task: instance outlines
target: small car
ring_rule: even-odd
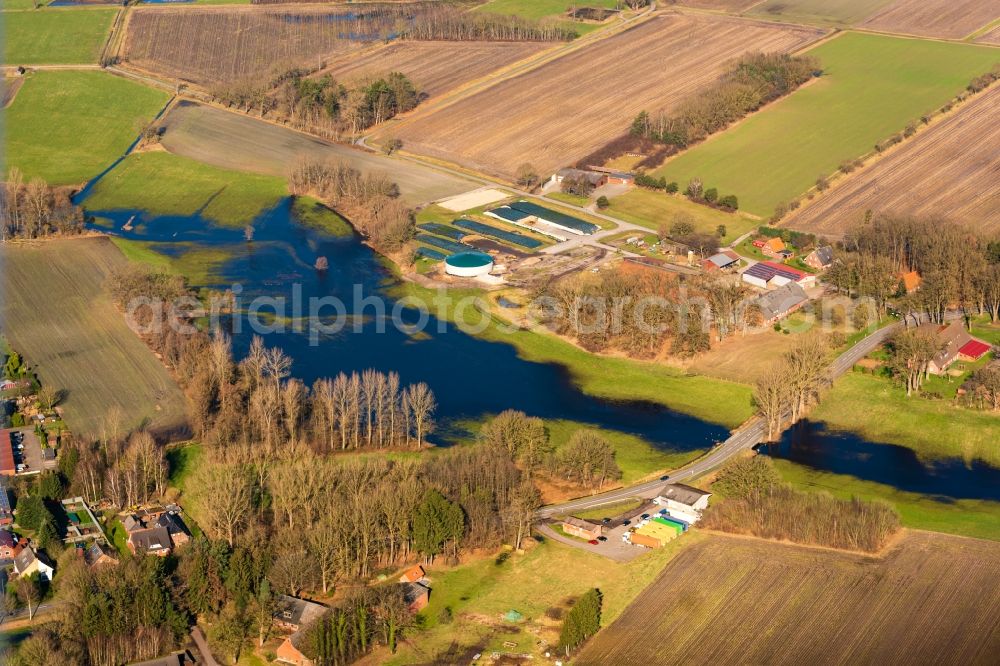
[[[592,539],[587,542],[591,545],[599,545],[599,541],[596,539]]]
[[[622,523],[624,525],[629,525],[631,524],[631,520],[627,519],[625,520],[623,520]]]
[[[665,475],[660,477],[660,481],[666,481],[670,479],[669,475]]]
[[[599,536],[598,538],[597,536],[597,541],[601,542],[605,542],[608,540],[606,536]]]
[[[607,524],[611,522],[611,519],[607,517],[606,517],[601,520],[602,524]]]
[[[644,520],[649,518],[651,516],[647,513],[645,513],[641,515],[641,519],[643,519]]]

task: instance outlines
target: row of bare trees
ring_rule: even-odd
[[[771,366],[761,373],[753,386],[753,399],[759,413],[765,420],[767,427],[767,441],[773,440],[781,431],[781,425],[787,421],[797,423],[811,405],[818,401],[821,390],[828,384],[828,371],[829,343],[825,335],[817,331],[801,335],[793,348],[786,353],[779,362]]]
[[[416,15],[403,32],[403,38],[418,40],[477,41],[567,41],[576,37],[576,31],[557,20],[533,20],[515,15],[503,15],[486,12],[470,12],[444,3],[440,3]]]
[[[16,238],[36,238],[53,234],[76,234],[84,231],[84,217],[82,209],[71,202],[69,189],[50,187],[43,179],[35,178],[26,182],[23,173],[16,167],[12,167],[8,173],[6,181],[0,191],[0,241]]]

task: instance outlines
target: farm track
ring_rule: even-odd
[[[841,236],[847,226],[861,218],[867,209],[904,214],[940,216],[959,222],[974,224],[983,231],[994,232],[1000,228],[1000,85],[994,85],[959,107],[947,116],[855,173],[837,180],[832,188],[788,217],[782,225],[822,235]]]
[[[183,432],[187,428],[183,395],[162,364],[127,325],[124,316],[117,310],[102,287],[108,276],[128,262],[107,238],[87,238],[28,243],[6,243],[0,250],[6,281],[5,298],[2,304],[3,331],[13,346],[32,364],[45,384],[68,393],[62,404],[67,420],[78,433],[98,436],[101,422],[112,407],[120,408],[127,428],[143,426],[165,434]]]
[[[627,129],[628,124],[638,111],[669,109],[716,78],[725,62],[750,50],[793,51],[821,36],[824,31],[706,14],[669,12],[559,57],[446,105],[419,109],[408,118],[377,131],[374,138],[400,137],[409,151],[452,162],[494,176],[509,178],[521,163],[530,161],[541,174],[575,161]]]
[[[756,539],[717,535],[683,550],[611,625],[596,634],[574,660],[575,664],[671,663],[706,664],[779,664],[906,663],[991,664],[1000,648],[1000,551],[993,542],[922,532],[908,532],[880,558],[780,544]]]
[[[858,28],[915,36],[960,39],[970,34],[1000,17],[1000,0],[898,0],[858,24]]]

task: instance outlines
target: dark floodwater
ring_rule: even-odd
[[[309,333],[289,330],[264,334],[265,344],[282,348],[293,360],[292,374],[308,383],[320,377],[369,368],[399,372],[403,383],[426,381],[437,396],[439,418],[447,422],[513,408],[544,418],[568,419],[641,436],[668,450],[694,450],[728,437],[725,429],[647,402],[613,402],[585,395],[573,384],[564,366],[531,362],[519,359],[512,345],[485,341],[430,316],[422,333],[410,334],[387,322],[394,308],[403,312],[402,319],[409,324],[418,320],[418,311],[403,307],[387,292],[399,283],[357,237],[337,238],[295,221],[290,198],[254,221],[254,242],[246,243],[242,229],[223,228],[201,217],[152,217],[140,211],[87,211],[113,221],[114,233],[132,239],[153,242],[159,252],[176,257],[195,248],[224,249],[230,258],[218,269],[219,278],[209,287],[226,288],[239,284],[241,303],[245,308],[257,296],[284,298],[289,306],[296,293],[303,303],[311,297],[336,297],[345,301],[346,312],[357,314],[341,333],[320,336],[317,345],[311,345]],[[245,354],[254,333],[244,315],[232,323],[235,355]],[[357,302],[354,296],[384,300],[386,316],[379,316],[371,305]],[[321,273],[312,267],[319,256],[327,257],[330,269]],[[126,232],[121,228],[135,214],[135,229]],[[328,323],[335,312],[327,307],[323,321]],[[270,305],[261,312],[275,312]]]
[[[975,461],[969,463],[957,458],[923,461],[911,449],[896,445],[871,443],[854,434],[830,431],[821,423],[804,421],[787,431],[779,443],[761,447],[760,452],[820,470],[853,476],[911,492],[940,497],[944,501],[951,499],[984,499],[1000,501],[1000,469]]]

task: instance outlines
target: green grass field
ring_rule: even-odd
[[[889,380],[865,374],[851,372],[837,380],[833,389],[823,396],[819,405],[810,415],[810,419],[826,422],[833,429],[857,432],[872,441],[896,444],[913,449],[920,456],[927,459],[956,457],[968,460],[978,459],[995,466],[1000,466],[1000,448],[996,445],[1000,436],[1000,415],[953,406],[949,401],[924,399],[918,396],[907,398],[903,388]]]
[[[206,217],[224,225],[241,226],[251,221],[262,211],[274,205],[288,193],[284,180],[276,177],[244,173],[221,169],[165,152],[148,152],[131,155],[99,181],[84,204],[89,210],[141,209],[157,215],[190,215],[200,211]]]
[[[451,568],[430,567],[428,572],[434,582],[429,604],[420,614],[424,629],[409,632],[407,640],[398,653],[384,662],[391,664],[424,663],[460,663],[456,657],[444,655],[446,650],[477,646],[485,655],[494,650],[522,653],[536,653],[539,635],[530,629],[542,631],[551,642],[560,623],[544,617],[546,609],[563,606],[566,600],[597,586],[603,593],[602,626],[611,623],[682,548],[700,542],[705,536],[693,533],[623,565],[596,554],[555,542],[544,542],[523,555],[513,554],[499,566],[491,557]],[[516,624],[501,622],[500,616],[512,609],[524,614],[525,620]],[[449,608],[454,619],[449,624],[440,621],[443,608]],[[517,643],[515,648],[502,646],[505,641]]]
[[[847,26],[863,20],[891,2],[891,0],[768,0],[753,7],[748,13],[771,19],[800,22],[809,24]]]
[[[47,8],[42,10],[4,11],[2,17],[5,36],[4,49],[4,63],[8,65],[57,64],[96,64],[117,9],[106,8]]]
[[[670,160],[654,174],[685,185],[694,176],[703,179],[706,188],[715,187],[722,193],[733,193],[739,198],[741,209],[758,215],[770,215],[778,203],[790,201],[812,187],[818,177],[832,174],[843,161],[868,153],[876,143],[904,129],[906,124],[941,106],[961,90],[975,76],[990,69],[1000,58],[995,48],[856,33],[846,33],[809,51],[821,61],[825,75],[732,128],[717,135]]]
[[[785,480],[802,489],[812,491],[824,491],[841,498],[857,497],[868,500],[880,499],[891,503],[899,513],[904,526],[921,529],[1000,541],[1000,503],[990,501],[962,499],[946,500],[918,493],[903,491],[896,488],[852,476],[820,471],[785,460],[775,460],[775,466]]]
[[[726,226],[726,236],[722,238],[722,243],[728,243],[759,225],[759,221],[755,221],[738,214],[725,213],[712,208],[694,203],[679,195],[672,195],[641,188],[635,188],[626,193],[610,200],[610,207],[604,212],[620,219],[658,231],[661,226],[669,226],[679,218],[688,218],[694,225],[697,232],[713,234],[720,225]]]
[[[6,165],[20,168],[27,179],[39,177],[53,184],[80,184],[97,175],[122,155],[138,134],[142,125],[152,120],[170,97],[166,93],[99,71],[44,71],[31,74],[6,112]]]
[[[616,0],[584,0],[579,2],[575,0],[491,0],[485,4],[479,6],[476,10],[507,15],[513,14],[530,19],[557,18],[563,17],[570,8],[577,7],[594,7],[614,9],[617,5]],[[574,28],[581,35],[596,29],[600,24],[579,22],[566,20],[565,24]]]

